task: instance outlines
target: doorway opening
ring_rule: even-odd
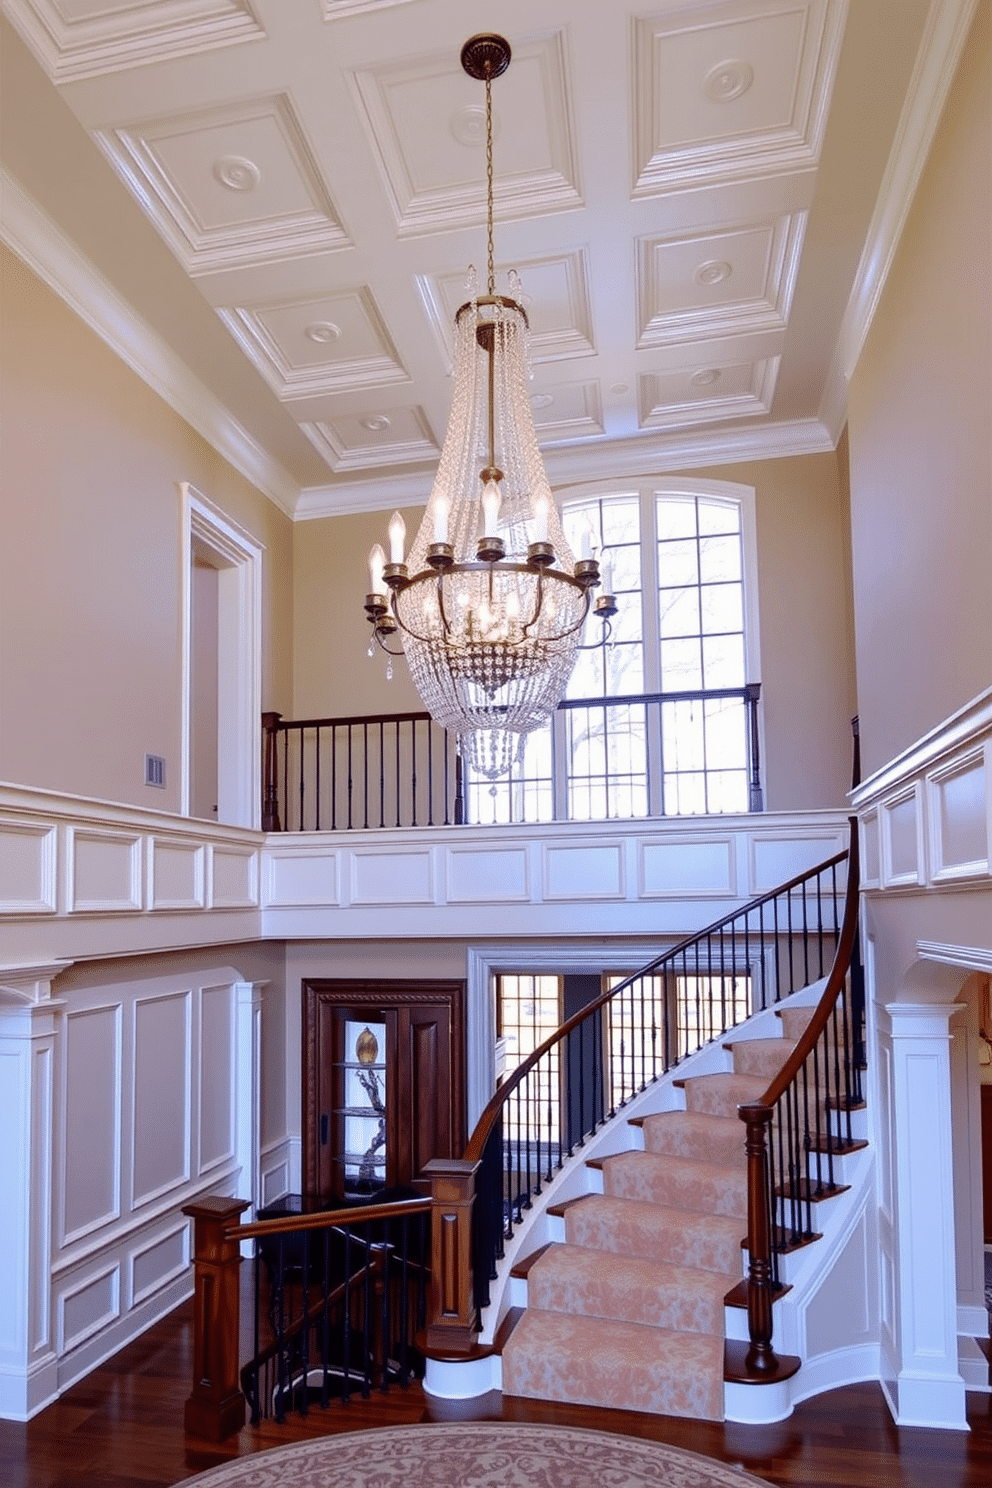
[[[180,485],[183,499],[183,688],[181,809],[184,814],[227,825],[259,828],[261,819],[261,546],[188,483]]]

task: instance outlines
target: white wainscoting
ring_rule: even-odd
[[[26,964],[46,959],[133,954],[193,943],[218,943],[257,938],[260,932],[259,895],[262,834],[166,814],[16,786],[0,785],[0,965]]]
[[[863,783],[851,798],[858,810],[862,843],[862,879],[865,890],[896,891],[987,885],[992,873],[992,693],[991,689]]]
[[[835,811],[601,823],[429,828],[419,830],[268,835],[262,856],[262,934],[275,938],[472,937],[497,933],[510,937],[679,934],[698,929],[702,919],[711,920],[846,849],[849,835],[847,816]],[[837,874],[840,893],[846,880],[842,865]]]
[[[0,1415],[26,1418],[192,1293],[190,1222],[181,1209],[205,1194],[237,1195],[257,1204],[260,1181],[259,1153],[261,984],[246,983],[233,967],[191,969],[152,978],[131,978],[110,967],[102,984],[74,988],[57,1000],[50,993],[59,966],[0,972],[0,1111],[5,1132],[0,1165],[6,1219],[0,1222],[0,1272],[11,1295],[0,1298]]]

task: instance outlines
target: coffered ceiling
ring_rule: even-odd
[[[532,325],[533,415],[553,483],[832,446],[843,418],[843,330],[853,299],[870,291],[882,220],[898,184],[892,167],[922,86],[932,114],[941,89],[941,57],[926,70],[942,15],[969,9],[962,0],[550,0],[19,0],[2,0],[3,161],[9,201],[46,223],[202,391],[271,495],[301,516],[426,500],[445,429],[451,390],[451,327],[471,263],[484,267],[484,88],[460,70],[460,45],[473,31],[498,30],[509,38],[514,60],[494,90],[496,255],[500,276],[518,271]]]

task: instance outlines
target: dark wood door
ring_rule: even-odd
[[[466,1142],[464,1086],[464,982],[415,982],[320,981],[303,982],[303,1186],[307,1195],[342,1198],[416,1182],[430,1158],[459,1156]]]

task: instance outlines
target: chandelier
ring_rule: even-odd
[[[472,769],[493,781],[521,760],[527,734],[546,723],[563,697],[591,608],[606,623],[599,644],[605,641],[616,605],[610,593],[591,598],[601,576],[587,533],[577,559],[565,539],[538,448],[527,387],[527,318],[516,273],[509,274],[509,295],[497,294],[493,242],[493,174],[491,82],[509,66],[511,49],[502,37],[487,34],[471,37],[460,52],[463,69],[486,86],[488,275],[485,294],[479,293],[473,269],[469,274],[469,299],[455,314],[454,393],[438,470],[422,523],[408,553],[404,554],[405,526],[398,512],[389,523],[390,561],[377,543],[369,556],[370,591],[364,604],[375,641],[392,655],[405,654],[416,689],[434,720],[457,736],[460,755]],[[402,654],[388,646],[394,636],[401,641]]]

